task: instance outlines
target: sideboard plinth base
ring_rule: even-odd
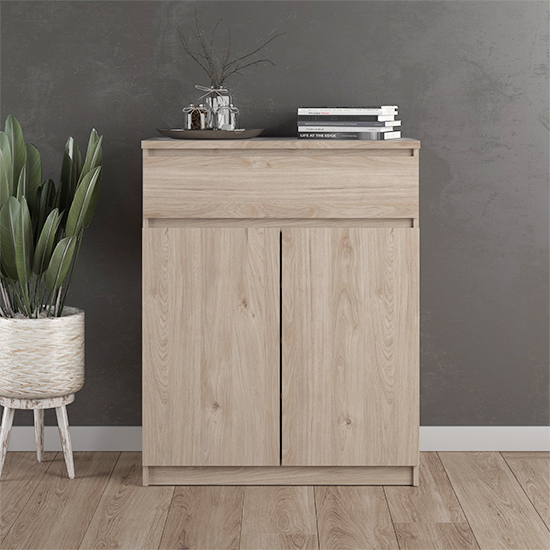
[[[415,470],[419,467],[409,466],[368,466],[346,467],[293,467],[283,466],[261,467],[190,467],[168,466],[143,466],[143,485],[307,485],[415,485]]]

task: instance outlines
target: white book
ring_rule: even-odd
[[[394,131],[394,128],[390,126],[388,127],[374,127],[370,126],[368,127],[346,126],[298,126],[298,131],[301,132],[389,132]]]
[[[318,119],[306,121],[300,120],[297,123],[298,127],[305,126],[311,127],[314,126],[334,126],[357,127],[386,127],[384,126],[394,127],[401,126],[402,122],[401,120],[392,120],[386,121],[382,120],[372,121],[358,121],[352,120],[352,121],[340,119],[341,120],[332,120],[331,117],[326,117],[319,119],[319,117],[314,117]],[[380,116],[379,118],[388,118]]]
[[[379,107],[368,107],[362,108],[358,107],[354,108],[344,108],[346,107],[336,108],[329,107],[323,108],[298,108],[298,115],[388,115],[397,114],[398,110],[397,106],[383,106]]]
[[[300,139],[334,139],[347,140],[345,139],[354,140],[380,140],[397,139],[401,137],[401,131],[395,131],[393,132],[298,132],[297,137]]]

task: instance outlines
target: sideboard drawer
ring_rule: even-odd
[[[418,218],[418,156],[413,148],[388,149],[382,148],[340,150],[320,149],[313,150],[291,149],[258,150],[190,149],[151,149],[144,151],[143,168],[143,208],[145,218],[405,218]]]

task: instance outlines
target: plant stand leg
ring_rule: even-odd
[[[34,409],[34,414],[35,436],[36,443],[37,457],[38,462],[43,462],[44,444],[44,409]]]
[[[2,422],[0,430],[0,477],[2,472],[7,452],[8,447],[11,428],[12,426],[15,409],[4,407]]]
[[[56,413],[62,446],[69,478],[72,479],[75,477],[72,448],[69,430],[68,416],[67,415],[66,407],[64,405],[56,408]]]

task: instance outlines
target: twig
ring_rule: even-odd
[[[287,33],[279,33],[269,39],[251,52],[235,58],[231,60],[231,34],[229,28],[227,32],[227,41],[223,55],[216,52],[214,43],[217,30],[223,19],[218,20],[215,25],[208,42],[200,25],[197,9],[195,9],[195,16],[194,27],[191,32],[198,45],[197,49],[193,49],[188,41],[178,29],[177,31],[185,51],[209,76],[211,86],[215,88],[221,88],[228,77],[234,74],[243,74],[239,72],[246,68],[263,63],[268,63],[274,66],[275,64],[270,60],[266,58],[243,63],[243,61],[250,59],[274,40]]]

